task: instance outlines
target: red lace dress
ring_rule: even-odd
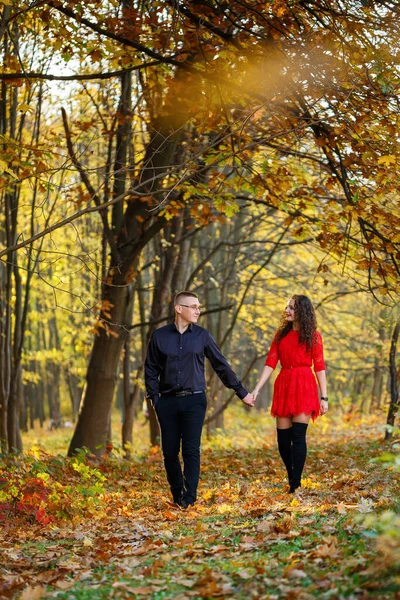
[[[281,369],[275,381],[271,413],[275,417],[291,417],[302,413],[311,414],[313,420],[320,415],[320,405],[317,382],[311,367],[314,366],[314,372],[325,370],[322,336],[317,331],[315,341],[310,352],[307,352],[305,344],[298,344],[299,331],[291,330],[278,344],[275,337],[272,344],[265,364],[275,369],[279,360],[281,364]]]

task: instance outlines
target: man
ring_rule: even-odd
[[[205,329],[196,325],[202,309],[196,294],[186,291],[178,293],[174,299],[175,311],[175,322],[154,331],[148,346],[145,364],[145,378],[147,397],[152,401],[160,425],[165,469],[174,501],[183,508],[187,508],[195,503],[200,470],[200,439],[207,406],[205,390],[204,358],[208,358],[213,368],[225,386],[233,390],[246,405],[253,406],[254,402],[253,395],[248,393],[239,380],[222,354],[211,334]],[[179,457],[181,439],[184,468],[183,474]]]

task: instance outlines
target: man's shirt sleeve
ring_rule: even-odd
[[[238,397],[242,399],[247,395],[247,391],[238,379],[236,375],[223,355],[211,334],[208,331],[204,351],[205,355],[209,360],[214,370],[225,386],[230,389],[233,389]]]
[[[159,397],[159,378],[161,367],[161,362],[159,352],[154,334],[153,333],[148,345],[144,367],[146,391],[146,397],[152,400],[153,404],[155,404]]]

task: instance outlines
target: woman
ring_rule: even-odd
[[[253,393],[254,399],[267,381],[280,360],[281,370],[275,382],[271,413],[276,419],[278,444],[279,452],[287,470],[291,494],[301,486],[301,478],[307,453],[306,434],[309,420],[325,414],[328,409],[328,402],[322,338],[317,329],[316,315],[312,304],[308,297],[303,295],[293,295],[287,304],[284,314],[273,341],[262,373]],[[319,384],[322,399],[319,399],[316,380],[311,369],[312,364]]]

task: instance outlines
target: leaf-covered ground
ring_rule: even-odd
[[[236,410],[232,423],[226,434],[220,433],[212,440],[204,440],[199,501],[195,508],[185,511],[175,508],[169,501],[160,453],[156,450],[135,458],[129,463],[115,456],[98,463],[84,454],[73,460],[44,454],[36,449],[13,461],[3,459],[0,463],[0,503],[1,529],[0,597],[33,600],[41,598],[80,599],[137,598],[178,600],[207,598],[268,599],[400,599],[400,558],[399,475],[393,454],[395,446],[384,447],[382,428],[376,418],[345,422],[341,418],[321,420],[310,428],[306,478],[301,492],[295,499],[286,492],[283,469],[277,455],[273,425],[269,418]],[[376,459],[389,450],[392,454],[388,463]]]

